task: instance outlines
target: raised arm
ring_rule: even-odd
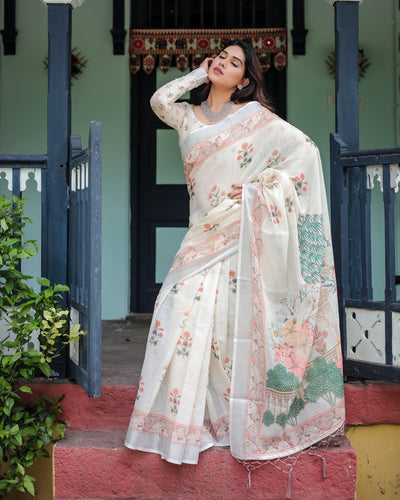
[[[206,82],[208,75],[206,70],[200,67],[196,69],[187,75],[172,81],[163,86],[155,92],[150,101],[150,104],[153,110],[158,117],[167,124],[175,129],[179,129],[182,123],[184,115],[184,106],[180,103],[175,102],[186,92],[195,88]]]

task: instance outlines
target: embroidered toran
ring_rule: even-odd
[[[182,71],[186,71],[189,67],[193,69],[198,68],[205,57],[218,54],[232,40],[238,38],[243,39],[252,45],[258,57],[263,72],[268,71],[272,64],[279,72],[286,67],[287,59],[287,35],[286,28],[256,28],[254,29],[214,29],[192,30],[172,29],[168,30],[140,29],[131,29],[129,46],[130,60],[130,70],[133,75],[142,69],[146,74],[151,74],[156,66],[156,58],[158,58],[158,66],[162,72],[167,73],[174,61],[177,68]]]

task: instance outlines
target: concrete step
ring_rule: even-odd
[[[132,411],[137,392],[137,387],[130,385],[104,385],[101,389],[101,397],[93,399],[88,398],[84,390],[78,384],[52,381],[54,382],[40,382],[32,384],[34,395],[38,396],[42,395],[54,398],[61,394],[66,394],[62,403],[63,413],[61,418],[66,421],[71,429],[80,430],[102,431],[115,430],[126,430]],[[394,424],[400,423],[400,385],[367,384],[359,383],[345,385],[346,424],[351,425],[383,423]]]
[[[238,500],[246,499],[281,500],[286,498],[288,483],[288,476],[270,464],[253,471],[251,477],[252,487],[247,489],[248,474],[246,469],[233,458],[227,448],[212,448],[201,453],[198,465],[175,465],[164,461],[156,454],[127,450],[123,445],[126,431],[122,430],[104,432],[93,431],[69,430],[65,438],[54,447],[55,499],[91,499],[186,500]],[[334,499],[347,500],[354,499],[356,483],[356,454],[346,437],[341,437],[327,449],[325,457],[326,461],[327,478],[323,478],[322,460],[318,457],[305,454],[300,456],[292,474],[291,483],[291,498],[295,500],[319,500]],[[118,413],[120,409],[114,405],[114,414]]]
[[[137,386],[110,385],[101,387],[101,397],[92,399],[88,398],[85,391],[78,385],[73,383],[50,383],[36,383],[31,385],[34,396],[46,396],[56,399],[61,393],[65,395],[61,405],[64,410],[60,418],[68,423],[69,429],[80,430],[104,431],[113,430],[126,430],[129,422],[137,392]]]

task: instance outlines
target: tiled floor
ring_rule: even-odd
[[[124,320],[111,320],[102,322],[102,385],[137,385],[144,357],[145,347],[151,320],[151,314],[134,314],[129,316]]]

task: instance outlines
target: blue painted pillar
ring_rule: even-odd
[[[365,191],[366,179],[365,169],[356,167],[345,172],[339,167],[331,170],[331,198],[333,209],[333,236],[335,245],[337,273],[340,281],[339,297],[366,300],[372,298],[371,272],[370,217],[370,192]],[[335,2],[335,41],[336,63],[336,131],[347,145],[349,150],[355,151],[359,149],[359,103],[358,80],[358,31],[359,19],[358,12],[359,6],[358,1],[339,1]],[[349,219],[344,228],[343,218]],[[348,213],[343,217],[343,209]]]
[[[358,80],[358,33],[359,17],[358,12],[359,6],[357,1],[337,1],[335,4],[335,43],[336,65],[336,131],[351,150],[357,150],[359,145],[359,103]]]
[[[42,272],[54,283],[67,284],[67,230],[68,226],[67,197],[67,189],[69,149],[69,138],[71,131],[71,30],[72,7],[68,4],[56,4],[48,3],[48,77],[47,134],[48,167],[46,183],[46,190],[47,200],[45,212],[42,217],[44,232],[43,237],[43,255],[42,262],[44,266]],[[63,355],[56,359],[53,368],[64,378],[66,374],[66,349]]]
[[[335,5],[336,47],[336,130],[347,145],[349,149],[355,151],[359,149],[359,134],[358,47],[359,1],[337,1]],[[347,261],[342,262],[348,271],[348,280],[344,280],[345,297],[361,300],[368,300],[372,298],[371,257],[370,212],[370,191],[366,191],[366,173],[365,168],[349,168],[347,183],[348,197],[348,250]]]
[[[335,1],[335,46],[336,68],[335,88],[336,104],[336,133],[340,135],[340,139],[352,150],[357,150],[359,145],[359,106],[358,83],[358,2],[344,1]],[[350,297],[350,278],[349,271],[350,267],[349,256],[353,249],[349,239],[354,227],[349,228],[350,190],[348,173],[335,161],[340,160],[340,149],[335,141],[331,141],[331,206],[332,234],[337,280],[337,288],[343,353],[346,354],[345,298]]]

